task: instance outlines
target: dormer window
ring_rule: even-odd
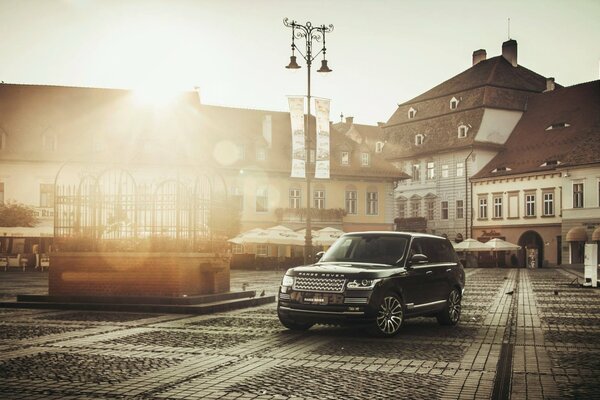
[[[420,134],[416,134],[418,135],[415,135],[415,145],[418,146],[422,145],[424,141],[424,135]]]
[[[558,160],[549,160],[540,165],[540,167],[552,166],[556,166],[561,164],[562,163]]]
[[[349,165],[349,152],[345,151],[342,151],[341,154],[341,165]]]
[[[258,161],[262,161],[266,160],[266,149],[264,148],[260,148],[256,149],[256,158]]]
[[[463,124],[458,127],[458,138],[466,138],[469,127]]]
[[[415,118],[417,111],[417,110],[412,107],[411,107],[408,112],[408,118],[411,119]]]
[[[546,128],[547,131],[552,130],[565,128],[570,127],[570,124],[565,122],[561,122],[559,123],[555,123],[551,125]]]
[[[459,102],[459,100],[454,97],[450,100],[450,109],[453,110],[457,109]]]
[[[508,167],[498,167],[493,170],[492,169],[492,173],[505,172],[512,171],[512,169]]]
[[[381,153],[383,149],[384,145],[384,142],[378,141],[377,143],[376,141],[375,149],[376,153]]]

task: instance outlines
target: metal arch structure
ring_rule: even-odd
[[[223,215],[229,215],[226,185],[224,179],[213,171],[179,167],[174,168],[138,166],[68,163],[60,168],[55,178],[54,243],[58,250],[73,251],[143,251],[166,252],[220,252],[224,249],[221,243],[225,243],[227,223],[223,221]]]

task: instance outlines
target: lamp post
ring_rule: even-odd
[[[296,21],[285,18],[283,21],[284,25],[292,29],[292,41],[291,45],[292,53],[287,69],[297,69],[302,68],[297,64],[295,54],[296,50],[306,62],[307,70],[307,117],[305,123],[306,127],[305,132],[305,172],[307,205],[306,222],[305,247],[304,252],[304,263],[307,264],[312,261],[312,255],[311,198],[310,185],[311,181],[309,169],[310,163],[310,150],[311,138],[310,134],[311,86],[311,66],[313,61],[322,53],[323,57],[320,68],[317,72],[325,73],[333,71],[327,66],[325,39],[325,34],[333,31],[333,25],[327,25],[313,26],[311,22],[308,22],[304,25],[298,24]],[[320,51],[313,55],[313,42],[322,42],[322,47]],[[297,47],[295,41],[304,39],[305,47],[305,54]]]

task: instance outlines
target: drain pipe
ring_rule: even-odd
[[[471,156],[474,150],[473,146],[471,146],[471,150],[465,159],[464,165],[465,169],[465,201],[466,205],[465,209],[468,214],[469,211],[469,189],[468,191],[469,185],[468,160]],[[469,229],[469,219],[470,219],[471,223],[471,228],[473,221],[473,210],[471,209],[470,218],[465,215],[465,233],[466,239],[471,238],[471,233]],[[472,208],[472,182],[471,185],[471,193],[470,191],[471,199],[471,208]]]

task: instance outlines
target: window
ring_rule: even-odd
[[[435,166],[434,162],[428,162],[427,165],[427,179],[430,180],[431,180],[435,178]]]
[[[230,190],[232,202],[237,208],[237,212],[243,210],[243,192],[240,188],[239,186],[232,186]]]
[[[480,199],[479,197],[479,218],[482,219],[487,219],[488,217],[488,202],[487,198],[485,198],[481,197]]]
[[[379,140],[376,144],[375,149],[376,153],[381,153],[383,149],[384,145],[384,143],[380,141]]]
[[[411,107],[408,112],[408,118],[411,119],[415,118],[417,110]]]
[[[406,200],[402,200],[398,202],[398,217],[402,219],[406,218],[407,204]]]
[[[242,254],[244,253],[244,249],[243,245],[239,244],[232,244],[232,254]]]
[[[256,212],[267,212],[268,210],[268,189],[265,187],[261,187],[257,189],[256,194]]]
[[[413,164],[412,169],[412,179],[417,182],[420,181],[420,165],[418,164]]]
[[[503,201],[502,196],[494,196],[493,200],[494,212],[494,218],[502,218],[503,216]]]
[[[427,208],[427,219],[429,220],[433,220],[434,218],[435,207],[435,203],[434,200],[427,200],[426,204]]]
[[[461,177],[464,176],[464,163],[461,162],[456,164],[456,175],[457,177]]]
[[[464,217],[464,201],[462,200],[457,200],[456,203],[456,218],[459,219],[463,219]]]
[[[441,172],[442,178],[448,178],[449,174],[449,172],[448,165],[442,165],[442,174]]]
[[[505,172],[511,171],[512,169],[508,167],[503,166],[495,168],[491,171],[492,173]]]
[[[256,247],[256,255],[262,257],[267,257],[268,255],[268,251],[269,247],[268,244],[257,244]]]
[[[442,201],[441,204],[441,219],[446,220],[449,218],[448,207],[448,201]]]
[[[370,154],[368,153],[363,152],[362,154],[361,152],[361,165],[364,166],[369,166],[370,162]]]
[[[324,209],[325,207],[325,191],[323,190],[315,190],[314,193],[313,198],[313,202],[314,208],[319,209]]]
[[[258,148],[256,151],[256,158],[258,161],[262,161],[266,160],[266,150],[263,148]]]
[[[54,207],[54,185],[52,184],[40,184],[40,207]]]
[[[459,101],[459,100],[454,97],[450,100],[450,109],[454,110],[458,107]]]
[[[345,205],[347,214],[357,215],[357,191],[346,191],[345,196]]]
[[[465,138],[467,137],[468,127],[465,125],[460,125],[458,128],[458,138]]]
[[[300,189],[290,189],[289,192],[289,208],[296,209],[300,208],[301,200],[301,193]]]
[[[583,208],[584,206],[584,190],[583,183],[574,183],[573,186],[573,208]]]
[[[4,190],[4,183],[2,182],[0,182],[0,204],[4,204],[4,197],[5,199]]]
[[[346,151],[342,151],[341,154],[341,164],[344,165],[349,165],[349,152]]]
[[[535,194],[526,194],[525,197],[525,216],[528,217],[533,217],[536,215],[535,210]]]
[[[244,160],[245,158],[245,146],[241,144],[237,145],[237,156],[238,160]]]
[[[367,192],[367,209],[366,214],[369,215],[377,215],[378,213],[378,192]]]
[[[543,215],[546,216],[553,216],[554,214],[554,193],[552,192],[546,192],[544,193],[543,194],[543,200],[544,204],[543,209]]]
[[[420,199],[414,199],[412,200],[411,201],[411,217],[419,217],[421,213],[420,212],[420,206],[421,204]]]
[[[55,151],[57,148],[57,137],[55,134],[47,133],[42,135],[42,146],[43,150],[50,151]]]
[[[415,145],[420,146],[418,145],[422,145],[424,141],[424,135],[420,134],[416,134],[418,135],[415,135]]]

